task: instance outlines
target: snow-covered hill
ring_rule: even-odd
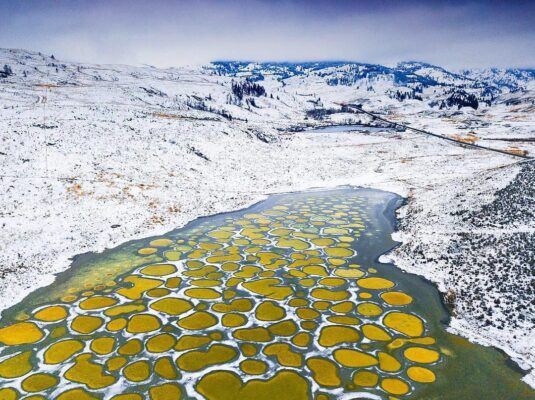
[[[213,83],[228,87],[229,79],[247,80],[269,88],[268,99],[261,101],[271,109],[284,108],[282,103],[288,103],[287,93],[293,91],[302,96],[334,92],[338,94],[337,100],[341,100],[339,95],[346,94],[346,100],[367,100],[383,96],[382,101],[388,103],[390,99],[423,103],[417,106],[424,109],[431,107],[454,108],[471,107],[475,109],[499,102],[502,95],[529,91],[535,89],[535,70],[509,69],[464,70],[458,73],[450,72],[441,67],[419,62],[401,62],[394,67],[352,62],[268,63],[227,62],[219,61],[202,67],[161,69],[148,66],[143,67],[86,65],[55,60],[55,56],[21,50],[0,50],[0,78],[3,84],[18,83],[25,85],[53,84],[64,86],[92,85],[96,82],[108,82],[120,85],[132,85],[147,79],[157,81],[157,87],[138,86],[138,98],[128,99],[133,103],[145,94],[166,99],[169,107],[181,105],[186,109],[191,99],[184,95],[200,97],[207,107],[223,104],[233,104],[238,103],[227,90],[222,93],[212,93],[197,85],[188,93],[171,91],[166,83],[179,81],[185,85],[189,76],[202,75],[205,89]],[[310,101],[292,97],[291,103],[301,103],[301,108],[306,109]],[[280,102],[271,101],[271,95],[278,95]],[[323,100],[333,100],[331,95]],[[224,98],[212,97],[219,94]],[[291,104],[293,110],[296,104]]]
[[[366,98],[366,92],[376,93],[393,97],[400,101],[407,99],[419,100],[430,106],[457,107],[467,105],[476,108],[481,104],[489,106],[502,94],[532,89],[535,81],[535,72],[531,70],[512,69],[466,70],[456,73],[448,71],[441,67],[419,62],[400,62],[396,67],[386,67],[381,65],[347,62],[324,62],[295,64],[289,63],[260,63],[226,62],[220,61],[205,68],[219,75],[250,79],[254,81],[263,81],[270,77],[274,77],[281,82],[288,84],[303,82],[309,85],[311,81],[330,86],[350,86],[353,91]],[[462,92],[473,96],[474,101],[470,103],[456,102],[447,102],[451,94]],[[406,96],[399,96],[405,92]]]

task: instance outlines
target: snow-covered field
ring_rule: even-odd
[[[0,310],[20,301],[30,290],[50,283],[57,272],[67,269],[73,255],[108,248],[126,241],[169,231],[201,216],[244,207],[273,193],[348,185],[365,186],[396,192],[408,198],[408,204],[400,210],[401,226],[396,238],[404,243],[389,256],[402,268],[435,281],[441,290],[456,292],[456,315],[450,327],[468,337],[503,348],[527,369],[535,367],[533,259],[487,245],[474,254],[495,259],[483,269],[466,256],[472,247],[456,246],[467,253],[456,255],[451,246],[460,241],[473,243],[461,233],[489,235],[494,238],[518,234],[534,236],[535,222],[531,214],[522,217],[522,207],[517,207],[519,224],[498,220],[493,224],[475,224],[464,216],[496,201],[497,191],[508,187],[522,167],[521,159],[486,151],[463,148],[445,141],[407,132],[339,133],[292,132],[291,128],[357,121],[370,122],[370,118],[348,112],[331,114],[320,121],[312,118],[311,110],[340,109],[339,103],[360,103],[367,110],[441,134],[464,136],[473,131],[484,145],[506,148],[510,143],[486,139],[534,137],[534,80],[516,81],[523,90],[503,91],[489,106],[435,109],[428,104],[444,95],[444,87],[436,85],[423,89],[424,100],[399,100],[386,94],[394,86],[383,77],[369,78],[346,85],[328,85],[325,80],[341,74],[340,69],[284,77],[266,73],[261,83],[267,95],[238,97],[231,91],[232,83],[244,80],[239,74],[222,74],[209,66],[163,70],[150,67],[88,65],[61,62],[33,52],[0,50],[0,67],[8,63],[14,74],[0,80],[0,236]],[[421,72],[445,80],[458,79],[426,68]],[[535,142],[523,142],[517,146],[535,153]],[[503,264],[518,264],[518,268],[502,269]],[[476,72],[459,79],[466,83]],[[509,293],[503,294],[504,280]],[[479,73],[488,80],[488,72]]]

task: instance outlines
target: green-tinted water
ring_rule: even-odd
[[[521,374],[508,366],[506,357],[496,350],[475,345],[444,330],[448,315],[435,288],[420,278],[376,260],[396,244],[389,238],[394,228],[394,209],[400,205],[401,198],[381,191],[346,189],[333,191],[275,196],[246,210],[197,220],[185,227],[161,237],[131,242],[103,253],[83,255],[50,287],[39,290],[3,314],[0,344],[0,399],[32,398],[61,399],[172,399],[181,398],[236,399],[366,398],[373,399],[534,399],[534,392],[520,381]]]

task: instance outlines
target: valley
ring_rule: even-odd
[[[21,301],[28,294],[53,282],[55,274],[66,271],[75,255],[109,249],[127,241],[165,234],[199,217],[248,207],[272,194],[346,186],[380,189],[403,196],[407,201],[397,212],[399,224],[393,238],[402,243],[381,259],[430,280],[451,300],[452,316],[448,330],[474,341],[502,349],[525,370],[524,380],[534,386],[535,346],[534,260],[533,237],[535,233],[535,163],[513,155],[534,156],[535,82],[533,70],[476,70],[452,72],[427,64],[410,62],[391,67],[354,63],[313,63],[293,64],[216,62],[203,66],[161,69],[150,66],[94,65],[63,61],[35,52],[1,49],[0,66],[10,66],[0,77],[0,162],[2,189],[0,194],[2,259],[0,267],[0,307],[5,310]],[[385,119],[446,136],[506,151],[502,154],[466,147],[406,130],[400,131],[342,104],[355,104]],[[368,131],[313,129],[333,125],[373,125]]]

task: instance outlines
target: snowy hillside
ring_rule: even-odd
[[[218,75],[245,78],[260,82],[273,77],[290,85],[294,82],[314,81],[327,86],[347,86],[366,97],[365,92],[381,94],[402,101],[408,99],[420,100],[428,106],[456,107],[469,106],[474,108],[491,105],[500,94],[521,91],[532,88],[535,81],[535,72],[531,70],[504,70],[492,69],[479,71],[473,70],[466,70],[459,73],[454,73],[437,66],[419,62],[402,62],[392,68],[379,65],[358,63],[330,62],[294,64],[286,63],[260,63],[216,62],[207,70],[215,71]],[[459,102],[447,103],[452,94],[462,92],[474,96],[471,103]]]

